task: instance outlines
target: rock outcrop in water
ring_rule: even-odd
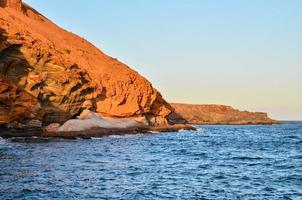
[[[105,116],[118,117],[137,117],[144,116],[151,125],[162,125],[167,123],[167,118],[173,110],[156,89],[144,78],[124,64],[113,58],[106,55],[86,40],[59,27],[32,8],[20,0],[0,0],[0,73],[1,77],[0,100],[0,123],[10,123],[16,120],[24,123],[25,115],[27,120],[41,120],[44,125],[57,122],[62,123],[78,115],[85,109],[100,113]],[[5,111],[14,108],[10,113]]]
[[[175,110],[175,113],[170,117],[175,119],[173,120],[178,123],[201,124],[220,124],[233,125],[256,124],[274,124],[278,123],[278,122],[268,117],[267,113],[257,112],[240,111],[229,106],[221,105],[199,105],[183,104],[179,104],[173,103],[172,106]]]

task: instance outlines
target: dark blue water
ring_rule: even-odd
[[[185,132],[145,135],[112,136],[91,140],[55,140],[48,142],[18,143],[7,140],[0,139],[0,199],[131,199],[230,199],[302,199],[302,123],[269,126],[199,126],[199,132]]]

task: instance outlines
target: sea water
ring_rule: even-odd
[[[103,137],[90,140],[40,140],[36,138],[29,140],[8,140],[0,139],[0,199],[127,199],[131,200],[140,199],[258,199],[302,199],[302,123],[283,123],[279,125],[266,126],[198,126],[198,131],[182,131],[178,133],[161,133]]]

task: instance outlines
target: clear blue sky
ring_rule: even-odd
[[[302,119],[302,0],[296,0],[90,0],[86,1],[82,0],[63,1],[59,0],[24,0],[59,25],[88,39],[106,53],[121,60],[146,77],[163,95],[168,101],[175,102],[228,104],[241,109],[246,109],[254,111],[266,111],[273,117],[279,119]]]

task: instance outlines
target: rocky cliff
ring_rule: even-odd
[[[201,105],[179,104],[175,104],[171,104],[174,109],[175,109],[175,113],[170,116],[174,121],[180,123],[178,122],[193,124],[222,124],[231,125],[252,124],[273,124],[277,123],[277,121],[270,119],[266,113],[256,112],[240,111],[229,106],[221,105]]]
[[[24,121],[24,120],[29,119],[31,115],[35,112],[35,109],[38,104],[37,100],[31,95],[21,90],[20,90],[13,84],[8,81],[4,80],[4,79],[0,74],[0,124],[2,123],[9,122],[13,121],[19,118],[20,119]]]
[[[82,110],[87,109],[112,117],[126,117],[145,116],[151,125],[158,125],[167,123],[167,117],[173,110],[156,89],[144,78],[124,64],[113,58],[108,56],[84,39],[59,27],[32,8],[20,0],[0,0],[0,73],[1,77],[0,100],[0,123],[10,123],[17,120],[22,121],[26,115],[27,120],[41,120],[45,125],[55,122],[61,123],[78,115]],[[11,114],[6,113],[10,108],[14,108]],[[35,112],[31,111],[34,107]]]

